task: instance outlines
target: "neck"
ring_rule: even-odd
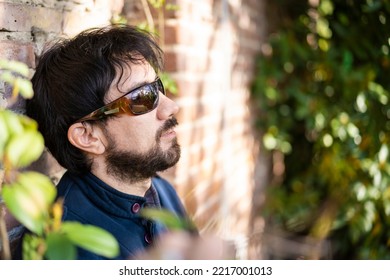
[[[151,184],[151,178],[146,179],[133,182],[124,181],[119,178],[116,177],[109,174],[104,170],[97,168],[93,168],[92,166],[91,173],[92,173],[101,180],[103,181],[111,187],[121,192],[132,195],[139,196],[143,197],[148,189],[150,188]]]
[[[132,183],[119,182],[115,185],[111,185],[113,184],[107,182],[107,184],[121,192],[137,196],[139,196],[143,197],[148,189],[150,188],[151,184],[151,178],[138,182]]]

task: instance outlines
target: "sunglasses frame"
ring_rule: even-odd
[[[138,87],[128,92],[120,97],[109,103],[101,107],[87,115],[77,120],[75,123],[79,122],[100,120],[108,116],[116,114],[125,113],[133,115],[141,115],[153,111],[157,107],[159,100],[159,95],[160,91],[166,96],[165,88],[161,80],[158,76],[153,82]],[[151,88],[152,92],[156,94],[156,99],[154,100],[153,107],[144,111],[136,112],[132,111],[131,106],[131,97],[134,93],[143,89],[144,88]]]

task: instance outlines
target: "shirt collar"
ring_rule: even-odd
[[[139,204],[142,208],[148,204],[153,205],[160,205],[157,191],[153,184],[153,179],[151,186],[147,191],[145,197],[127,194],[119,191],[113,188],[91,173],[88,173],[82,177],[82,183],[86,185],[81,188],[83,192],[93,203],[106,212],[116,216],[127,218],[137,216],[139,216],[139,213],[133,211],[133,204]]]

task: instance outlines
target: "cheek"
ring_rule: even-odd
[[[127,151],[144,152],[148,151],[156,142],[155,138],[158,128],[151,126],[152,122],[128,122],[124,125],[117,126],[114,138],[117,148],[127,150]]]

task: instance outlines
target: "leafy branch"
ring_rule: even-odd
[[[23,170],[38,159],[44,150],[44,139],[37,129],[37,123],[26,116],[17,114],[4,108],[0,108],[0,165],[4,170],[4,177],[0,184],[0,192],[5,208],[29,231],[24,235],[22,246],[23,250],[22,255],[23,259],[76,259],[76,246],[89,250],[97,254],[110,258],[117,256],[119,252],[119,247],[115,238],[109,232],[94,226],[81,224],[73,222],[62,222],[62,199],[56,200],[57,192],[55,187],[49,178],[41,173]],[[15,101],[19,94],[25,98],[31,98],[33,94],[31,83],[28,79],[29,70],[25,64],[15,61],[9,61],[1,60],[0,65],[1,70],[0,79],[13,86],[11,102]],[[0,213],[0,230],[2,245],[2,259],[11,259],[9,242],[3,213]],[[0,208],[3,210],[3,204]]]

